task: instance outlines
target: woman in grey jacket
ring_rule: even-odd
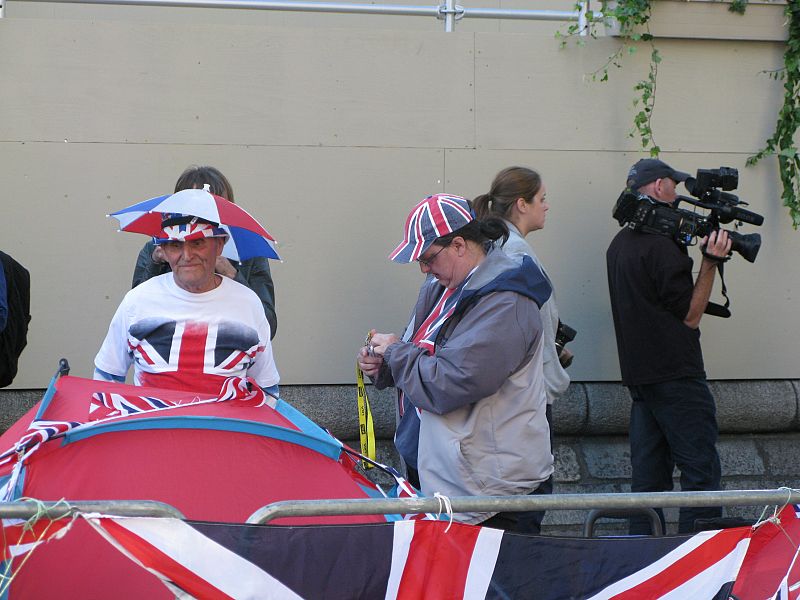
[[[478,218],[501,217],[509,228],[509,237],[502,245],[503,251],[511,257],[528,255],[547,276],[532,247],[526,240],[527,234],[543,229],[549,207],[546,198],[546,188],[539,174],[529,168],[514,166],[502,170],[495,177],[488,192],[472,200]],[[556,333],[560,323],[554,292],[540,308],[544,344],[543,351],[543,373],[547,398],[546,416],[550,430],[551,447],[553,443],[552,403],[566,392],[571,380],[564,367],[571,359],[571,352],[563,347],[560,353],[555,343]],[[553,489],[553,475],[537,489],[537,493],[550,494]],[[540,510],[535,518],[541,523],[545,512]]]
[[[475,221],[466,198],[441,194],[427,198],[415,207],[406,222],[404,240],[389,258],[397,262],[417,262],[428,277],[421,289],[411,322],[402,338],[394,334],[373,333],[369,346],[360,349],[359,364],[380,389],[391,385],[398,389],[400,418],[395,441],[403,460],[418,473],[422,493],[429,496],[437,492],[447,496],[531,494],[554,470],[545,411],[546,399],[542,374],[542,331],[539,308],[550,295],[550,284],[529,257],[514,259],[493,248],[491,242],[508,234],[502,220]],[[474,524],[485,522],[495,513],[455,514],[456,520]],[[521,532],[524,528],[513,519],[500,524]]]
[[[538,173],[525,167],[509,167],[499,172],[493,181],[489,192],[474,199],[473,205],[478,218],[499,217],[505,221],[509,229],[509,237],[502,247],[505,252],[511,256],[528,255],[545,272],[531,245],[525,239],[528,234],[543,229],[545,225],[546,214],[549,208],[546,198],[546,188]],[[542,306],[541,313],[545,341],[544,356],[544,374],[547,393],[548,413],[554,400],[565,393],[570,383],[570,378],[561,363],[555,343],[555,335],[560,321],[554,293]],[[570,353],[565,348],[563,352]]]

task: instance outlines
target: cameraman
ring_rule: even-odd
[[[631,453],[633,492],[671,491],[673,467],[678,466],[682,491],[720,490],[720,460],[715,446],[718,435],[715,404],[707,384],[699,338],[699,322],[708,303],[718,265],[730,253],[731,243],[725,230],[715,231],[701,241],[703,257],[696,280],[692,280],[692,261],[685,246],[667,236],[637,231],[625,227],[615,237],[607,251],[608,282],[623,384],[628,387],[633,399],[629,434]],[[676,171],[659,159],[644,159],[637,162],[628,173],[627,187],[671,207],[677,198],[676,185],[689,178],[689,174]],[[721,517],[721,507],[680,508],[679,533],[693,532],[695,519]],[[650,534],[650,524],[644,517],[635,517],[630,522],[630,534]],[[658,511],[663,526],[663,511]]]

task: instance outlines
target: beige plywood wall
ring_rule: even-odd
[[[562,51],[549,32],[512,33],[274,27],[261,25],[51,19],[40,17],[0,20],[0,79],[4,96],[0,116],[0,170],[5,191],[1,248],[30,267],[33,283],[33,322],[15,387],[44,387],[61,356],[68,356],[76,374],[87,375],[114,310],[129,286],[134,261],[144,237],[117,232],[106,214],[131,203],[170,191],[183,167],[193,163],[218,165],[231,179],[238,200],[276,235],[284,262],[273,264],[279,322],[274,348],[284,383],[352,383],[354,354],[369,327],[397,331],[405,325],[421,276],[417,267],[391,264],[385,258],[400,239],[402,222],[409,208],[427,194],[445,191],[472,197],[486,190],[495,172],[513,163],[531,166],[543,173],[552,205],[546,229],[530,237],[554,279],[563,318],[578,330],[574,380],[616,380],[619,376],[605,277],[604,250],[618,228],[609,214],[631,163],[643,156],[627,134],[632,119],[631,86],[646,70],[646,52],[634,54],[607,84],[589,83],[583,75],[597,68],[618,43],[612,37]],[[754,266],[737,257],[725,268],[735,316],[728,321],[706,318],[701,329],[711,378],[797,378],[799,372],[794,340],[800,324],[795,299],[800,295],[799,238],[780,203],[775,160],[747,169],[744,161],[770,133],[780,101],[780,86],[759,73],[780,66],[780,42],[663,41],[655,129],[666,160],[684,171],[726,165],[741,169],[740,195],[766,217],[763,250]]]

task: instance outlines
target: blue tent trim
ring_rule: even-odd
[[[34,422],[41,419],[45,412],[48,408],[56,392],[56,383],[61,375],[57,372],[52,378],[44,395],[40,404],[40,406],[35,415],[33,420]]]
[[[325,433],[325,437],[261,422],[205,416],[160,416],[156,417],[93,424],[79,427],[66,434],[64,443],[76,442],[100,434],[124,431],[135,431],[161,429],[200,429],[246,433],[279,440],[308,448],[334,460],[338,460],[341,452],[341,443]]]
[[[309,418],[303,413],[284,400],[278,398],[275,409],[278,413],[285,417],[307,434],[325,440],[331,439],[336,440],[333,436]]]

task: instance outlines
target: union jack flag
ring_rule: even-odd
[[[404,599],[419,598],[459,598],[496,600],[507,598],[622,600],[666,599],[721,600],[735,597],[742,600],[787,599],[796,597],[796,546],[799,532],[796,518],[788,513],[794,507],[786,507],[779,522],[767,522],[759,528],[745,527],[680,536],[587,539],[517,535],[489,528],[432,521],[400,521],[385,524],[290,527],[267,527],[159,519],[86,518],[106,539],[156,575],[175,593],[184,592],[196,597],[315,598],[327,597]],[[779,552],[770,540],[784,539]]]
[[[80,422],[51,421],[39,420],[31,423],[28,430],[18,442],[0,455],[0,465],[21,461],[37,450],[43,443],[57,436],[62,435],[80,425]]]
[[[414,261],[427,249],[434,240],[457,230],[474,219],[467,200],[463,197],[444,194],[438,194],[428,197],[415,206],[407,218],[404,229],[404,239],[388,258],[392,261],[406,263]]]
[[[146,396],[125,395],[116,393],[99,392],[92,394],[89,412],[89,421],[96,421],[108,418],[133,414],[148,411],[203,402],[213,402],[236,401],[252,407],[259,407],[268,403],[267,395],[256,383],[252,378],[230,377],[223,382],[217,398],[205,399],[196,396],[186,401],[179,401]]]
[[[41,518],[31,522],[19,519],[2,519],[2,538],[0,542],[2,546],[2,556],[0,560],[7,561],[20,556],[34,549],[40,544],[47,541],[63,537],[72,524],[77,514],[71,516],[53,520],[46,518]]]
[[[263,352],[266,347],[259,344],[258,334],[254,329],[237,322],[224,321],[217,323],[147,319],[133,324],[129,329],[128,344],[137,364],[137,385],[177,389],[190,389],[216,393],[226,377],[244,375],[258,353]]]

